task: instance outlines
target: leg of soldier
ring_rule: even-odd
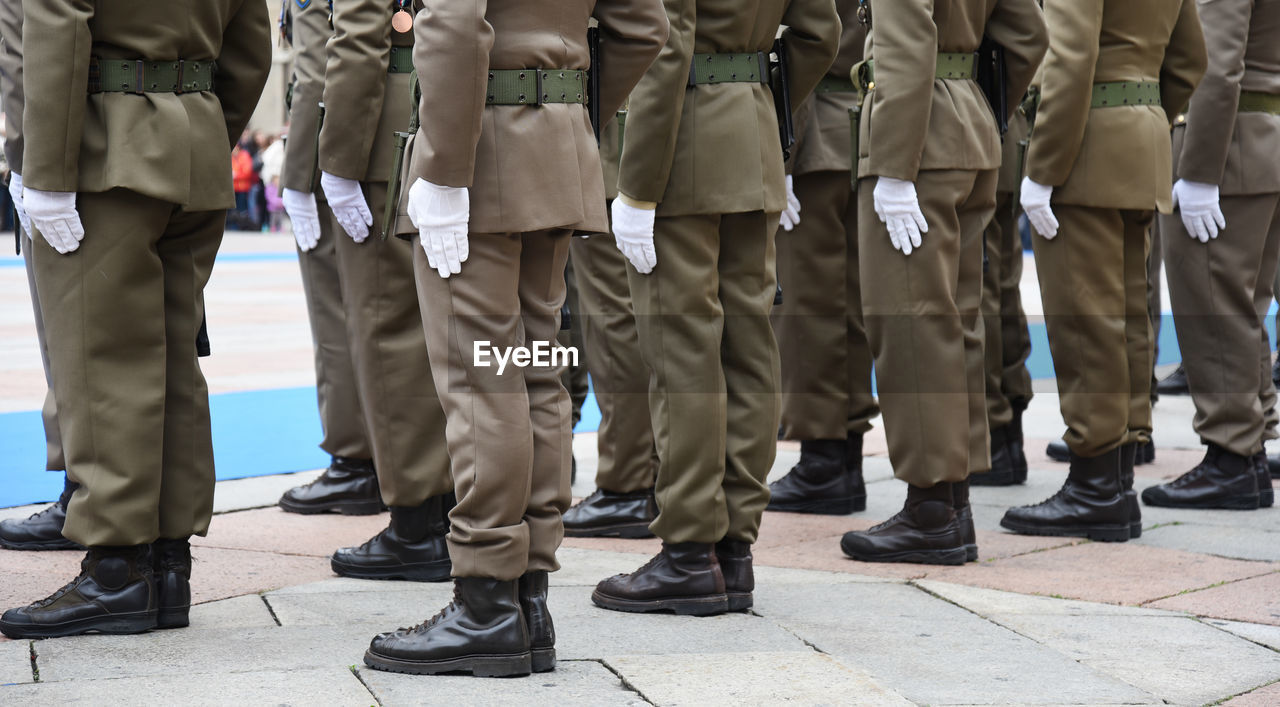
[[[998,194],[993,217],[984,234],[985,266],[981,307],[984,333],[985,382],[988,423],[993,431],[1012,423],[1013,413],[1011,402],[1005,394],[1003,385],[1005,345],[1003,341],[1004,327],[1002,287],[1008,279],[1003,271],[1006,263],[1003,253],[1005,242],[1005,230],[1010,226],[1006,213],[1012,214],[1012,194],[1002,192]]]
[[[1155,347],[1156,326],[1152,317],[1151,275],[1148,270],[1149,262],[1161,260],[1149,254],[1150,235],[1154,218],[1153,212],[1124,211],[1122,215],[1124,226],[1125,329],[1126,347],[1129,369],[1129,406],[1126,442],[1145,445],[1151,438],[1152,427],[1151,408],[1151,396]],[[1159,315],[1159,284],[1155,288],[1155,308],[1157,319]]]
[[[562,328],[556,334],[556,339],[562,347],[572,347],[578,350],[581,358],[585,348],[582,327],[577,320],[579,313],[579,303],[577,281],[574,264],[571,259],[566,266],[564,276],[566,287],[566,307],[570,314],[569,318],[562,324]],[[582,416],[582,408],[589,393],[588,372],[586,365],[581,361],[576,365],[567,365],[561,373],[563,386],[569,393],[572,406],[572,429],[576,427]]]
[[[842,221],[846,242],[846,352],[849,409],[847,413],[847,439],[857,444],[856,457],[854,448],[850,448],[849,465],[856,464],[861,474],[861,436],[872,429],[871,421],[880,411],[872,386],[873,370],[873,359],[867,336],[863,313],[859,244],[858,239],[858,203],[856,193],[849,188]]]
[[[726,391],[727,419],[723,487],[728,523],[725,539],[754,544],[769,495],[765,481],[776,456],[779,415],[780,364],[777,344],[768,318],[776,290],[774,239],[780,215],[756,212],[725,215],[720,223],[719,296],[724,316],[720,352]]]
[[[1144,277],[1145,289],[1145,304],[1151,327],[1151,371],[1149,392],[1153,392],[1157,383],[1154,366],[1158,356],[1159,338],[1162,322],[1162,296],[1161,273],[1163,265],[1162,228],[1154,221],[1149,229],[1149,255],[1145,262],[1146,270]]]
[[[1257,214],[1259,227],[1265,224],[1268,229],[1254,299],[1259,324],[1260,358],[1262,373],[1259,382],[1259,395],[1265,420],[1264,440],[1277,439],[1277,426],[1280,422],[1276,409],[1277,393],[1272,377],[1272,349],[1265,323],[1271,302],[1275,294],[1273,289],[1275,276],[1270,273],[1273,267],[1280,273],[1280,198],[1273,198],[1272,203],[1275,208],[1270,215]]]
[[[1000,294],[1001,298],[1002,356],[1003,373],[1001,385],[1004,396],[1008,399],[1016,411],[1026,408],[1033,395],[1031,376],[1025,364],[1031,353],[1031,342],[1027,318],[1022,303],[1020,286],[1023,272],[1023,248],[1018,226],[1020,210],[1016,208],[1005,214],[1002,206],[997,206],[996,218],[1002,221],[1002,242],[1000,256],[1002,260]]]
[[[37,244],[31,240],[23,240],[22,247],[28,283],[33,305],[35,325],[42,363],[48,388],[42,407],[42,420],[46,441],[46,471],[64,471],[66,467],[58,425],[57,408],[50,371],[49,354],[39,296],[35,280],[34,261],[33,254]],[[15,226],[15,238],[27,238],[26,233],[21,231],[20,226]]]

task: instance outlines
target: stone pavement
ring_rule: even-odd
[[[387,517],[294,516],[272,507],[282,490],[311,478],[315,471],[219,483],[212,531],[196,543],[192,627],[133,636],[96,636],[38,641],[0,641],[0,704],[382,704],[765,704],[785,701],[803,704],[1280,704],[1280,509],[1244,512],[1144,510],[1144,536],[1138,541],[1116,545],[1010,535],[997,528],[1004,507],[1041,500],[1058,488],[1066,468],[1043,457],[1044,443],[1062,432],[1051,380],[1036,382],[1042,389],[1025,419],[1032,470],[1027,486],[973,491],[982,560],[963,567],[865,564],[846,560],[837,546],[841,532],[878,523],[900,507],[906,487],[892,479],[879,428],[867,440],[868,511],[839,519],[767,512],[757,550],[757,591],[752,612],[708,618],[620,614],[594,608],[588,594],[599,578],[636,568],[658,547],[655,540],[566,539],[550,596],[561,662],[556,672],[507,680],[407,676],[368,670],[361,661],[364,648],[374,633],[420,622],[449,601],[450,585],[346,580],[333,576],[326,557],[335,547],[359,543],[387,524]],[[210,290],[211,316],[231,358],[207,367],[214,390],[260,387],[280,377],[299,386],[309,374],[305,326],[297,330],[296,264],[220,264]],[[0,607],[16,606],[48,594],[74,575],[81,554],[0,552]],[[1157,463],[1138,469],[1140,487],[1180,474],[1201,457],[1187,398],[1165,398],[1156,406]],[[0,405],[16,410],[38,407],[39,386],[0,375]],[[573,495],[589,494],[595,465],[594,434],[574,439],[581,474]],[[254,368],[253,343],[259,332],[272,332],[270,362],[265,372]],[[231,248],[285,250],[283,239],[232,237]],[[0,346],[0,369],[29,370],[30,363],[7,342]],[[781,442],[773,476],[783,474],[799,455],[795,445]],[[280,306],[251,306],[264,281]],[[39,507],[0,509],[0,518],[24,516]],[[254,316],[232,315],[238,302]]]

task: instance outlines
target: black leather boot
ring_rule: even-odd
[[[1156,452],[1154,440],[1150,440],[1145,443],[1136,443],[1135,461],[1135,465],[1145,465],[1155,462]]]
[[[1179,365],[1175,370],[1163,379],[1158,382],[1155,388],[1155,393],[1162,395],[1178,396],[1190,394],[1189,385],[1184,366]]]
[[[801,440],[801,458],[784,477],[770,484],[771,497],[766,510],[832,515],[845,515],[866,509],[866,492],[861,469],[862,435],[851,435],[845,440]]]
[[[1019,534],[1076,537],[1086,537],[1092,540],[1111,542],[1122,542],[1130,539],[1130,512],[1122,491],[1120,476],[1120,450],[1118,448],[1094,457],[1082,457],[1072,454],[1068,477],[1062,488],[1053,496],[1039,504],[1010,508],[1000,522],[1003,527]]]
[[[713,544],[692,542],[680,543],[664,543],[661,551],[648,562],[633,573],[616,575],[600,582],[592,595],[592,601],[600,607],[618,611],[647,613],[665,611],[688,615],[711,615],[725,613],[728,609],[726,586]]]
[[[1141,505],[1134,487],[1135,475],[1134,470],[1136,456],[1139,452],[1140,443],[1130,443],[1120,446],[1120,477],[1124,496],[1129,515],[1130,531],[1130,539],[1138,539],[1142,536]]]
[[[976,541],[976,530],[974,525],[972,509],[969,498],[969,481],[951,483],[952,491],[953,506],[958,524],[960,525],[961,535],[966,554],[965,562],[973,562],[978,560],[978,549]]]
[[[189,612],[191,603],[190,582],[192,563],[189,539],[161,539],[152,544],[152,554],[158,595],[157,628],[162,629],[185,627],[189,625]]]
[[[621,493],[598,489],[578,503],[568,509],[563,515],[564,532],[567,537],[596,537],[647,538],[653,536],[648,525],[656,518],[657,510],[652,487],[633,492]]]
[[[724,579],[729,611],[745,611],[753,605],[754,578],[752,560],[751,543],[724,538],[715,545],[715,553]]]
[[[1007,428],[1009,451],[1012,463],[1016,483],[1025,483],[1028,472],[1028,465],[1025,453],[1025,448],[1022,419],[1027,405],[1027,401],[1019,401],[1012,404],[1013,416],[1011,423]]]
[[[987,472],[970,474],[969,483],[974,486],[1009,486],[1026,482],[1026,466],[1025,455],[1021,461],[1021,470],[1019,471],[1011,437],[1013,424],[992,429],[990,433],[991,467]]]
[[[1142,493],[1142,501],[1150,506],[1197,509],[1253,510],[1259,508],[1260,500],[1254,458],[1235,454],[1213,443],[1209,443],[1205,458],[1191,470],[1170,482],[1146,488]]]
[[[518,593],[520,605],[528,629],[531,657],[532,672],[549,672],[556,668],[555,633],[551,616],[547,606],[548,584],[548,571],[528,571],[518,580]]]
[[[504,581],[485,578],[460,577],[454,579],[455,589],[453,601],[432,618],[417,626],[380,634],[373,639],[364,657],[366,665],[379,670],[415,674],[431,674],[467,671],[477,677],[500,677],[528,675],[532,669],[529,633],[519,600],[517,580]]]
[[[0,619],[0,632],[10,638],[45,638],[78,635],[93,632],[112,634],[140,633],[157,627],[157,599],[150,545],[122,547],[91,547],[82,562],[80,574],[53,594],[26,607],[7,610]]]
[[[1268,455],[1266,458],[1268,470],[1272,479],[1280,479],[1280,454]]]
[[[1059,440],[1055,440],[1048,443],[1046,450],[1046,455],[1052,460],[1060,462],[1069,462],[1071,457],[1070,450],[1065,441]]]
[[[342,576],[364,579],[393,579],[434,582],[449,580],[452,567],[445,538],[449,528],[448,513],[456,503],[455,495],[451,492],[445,495],[432,497],[415,507],[392,507],[389,527],[359,546],[339,549],[332,555],[331,564],[334,572]]]
[[[952,484],[943,482],[926,489],[909,485],[904,509],[890,519],[865,531],[852,531],[845,534],[840,543],[845,554],[856,560],[871,562],[903,562],[927,564],[960,565],[965,563],[967,556],[961,525],[957,518],[953,504]]]
[[[311,483],[288,490],[282,496],[278,504],[284,511],[302,514],[313,514],[332,511],[348,515],[367,515],[380,513],[384,508],[381,498],[375,469],[372,460],[334,456],[329,467]]]
[[[1274,490],[1271,477],[1269,473],[1268,460],[1264,450],[1253,456],[1253,460],[1259,493],[1260,503],[1259,508],[1268,508],[1274,506]]]
[[[58,500],[45,509],[34,514],[23,520],[12,519],[0,521],[0,547],[13,550],[56,550],[81,549],[80,545],[64,537],[62,531],[65,522],[67,505],[72,495],[79,485],[68,478],[64,482],[64,488]]]

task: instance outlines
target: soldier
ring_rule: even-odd
[[[978,556],[967,492],[969,474],[990,469],[980,313],[983,234],[993,215],[1000,162],[999,134],[991,103],[975,79],[984,35],[1003,48],[1003,69],[986,90],[1021,97],[1030,83],[1047,45],[1043,16],[1034,0],[953,0],[949,2],[870,0],[870,66],[857,69],[855,77],[871,85],[859,124],[859,231],[864,311],[894,474],[909,484],[905,506],[897,515],[865,532],[846,532],[840,546],[848,556],[862,561],[961,564]],[[921,47],[920,36],[937,37]]]
[[[797,110],[798,133],[787,182],[801,211],[783,213],[777,241],[778,276],[784,291],[783,302],[772,310],[772,324],[779,346],[782,379],[781,424],[784,439],[800,440],[801,460],[782,478],[770,485],[769,510],[843,515],[866,509],[866,492],[862,474],[862,441],[879,411],[871,387],[872,361],[862,317],[857,236],[857,209],[852,177],[849,110],[856,105],[857,94],[848,72],[862,57],[866,31],[856,18],[857,0],[836,0],[842,26],[839,54],[811,96]]]
[[[779,358],[768,316],[775,296],[774,235],[787,200],[775,102],[768,86],[768,54],[782,23],[791,99],[800,102],[811,92],[836,56],[841,29],[833,0],[700,0],[667,4],[672,36],[631,96],[612,222],[616,242],[633,266],[628,273],[642,354],[651,374],[650,407],[659,460],[656,487],[658,515],[649,528],[663,541],[662,552],[635,572],[602,580],[591,597],[598,606],[619,611],[662,611],[706,615],[749,608],[753,583],[750,554],[769,495],[765,480],[775,458],[779,411]]]
[[[450,420],[446,432],[458,496],[448,540],[455,579],[455,600],[428,622],[375,637],[364,660],[377,669],[425,674],[463,670],[479,676],[518,675],[555,669],[554,631],[546,605],[548,572],[560,568],[554,554],[562,537],[561,516],[569,501],[569,401],[555,365],[485,366],[480,349],[547,346],[554,339],[565,294],[563,274],[572,232],[605,230],[603,181],[594,137],[586,109],[587,22],[594,13],[600,26],[599,113],[612,116],[667,36],[658,0],[558,0],[554,2],[428,0],[416,23],[415,65],[422,80],[421,123],[412,155],[408,212],[419,232],[422,250],[415,249],[415,267],[433,376]]]
[[[288,490],[278,503],[285,511],[305,514],[329,511],[360,515],[380,512],[383,508],[359,395],[348,336],[336,255],[338,228],[318,186],[317,138],[320,128],[320,104],[324,88],[326,43],[333,34],[326,3],[283,0],[296,52],[289,110],[290,126],[281,178],[282,198],[293,225],[314,345],[318,403],[323,437],[320,447],[331,455],[331,463],[321,476],[309,484]]]
[[[336,238],[337,267],[359,400],[364,411],[382,498],[392,513],[388,527],[360,546],[338,549],[330,560],[335,573],[355,578],[445,581],[451,566],[444,540],[453,497],[444,432],[445,416],[432,383],[419,307],[413,293],[412,243],[385,235],[385,209],[396,150],[396,132],[407,129],[412,108],[410,85],[413,38],[409,0],[336,0],[333,5],[334,36],[328,41],[323,96],[325,111],[319,139],[320,182],[328,205],[345,236]]]
[[[196,342],[202,316],[203,294],[231,206],[230,147],[243,130],[263,88],[270,64],[270,24],[264,3],[249,0],[141,0],[122,6],[82,0],[25,3],[24,203],[38,238],[33,256],[69,473],[82,484],[69,501],[64,535],[89,548],[79,575],[47,599],[3,613],[0,631],[12,638],[54,637],[88,632],[129,633],[188,625],[191,535],[208,532],[215,485],[207,388],[198,364]]]
[[[649,374],[640,352],[635,316],[627,280],[626,260],[609,232],[571,240],[570,251],[578,281],[579,310],[575,313],[575,324],[581,328],[585,344],[582,350],[602,416],[597,435],[598,462],[595,491],[563,514],[565,534],[572,537],[652,537],[648,527],[658,513],[653,493],[656,461],[647,394]],[[617,196],[617,170],[623,136],[623,120],[610,120],[601,132],[600,151],[608,203]],[[617,115],[625,119],[625,110]]]
[[[1181,217],[1159,216],[1174,316],[1187,381],[1197,411],[1192,424],[1208,448],[1204,461],[1172,482],[1144,489],[1141,500],[1148,505],[1187,508],[1253,509],[1273,506],[1274,494],[1263,447],[1264,440],[1276,438],[1276,391],[1270,375],[1270,342],[1264,326],[1280,250],[1280,58],[1280,0],[1224,0],[1199,4],[1199,17],[1208,51],[1208,68],[1190,103],[1184,123],[1173,128],[1173,191]]]
[[[48,390],[41,410],[46,441],[46,470],[64,472],[64,488],[57,502],[25,519],[0,521],[0,547],[17,550],[44,550],[75,549],[79,546],[62,535],[68,501],[78,485],[65,474],[65,465],[58,426],[57,408],[50,376],[48,349],[33,268],[30,222],[23,206],[22,193],[22,113],[23,105],[22,82],[22,0],[1,0],[0,5],[0,88],[7,132],[4,144],[5,157],[10,170],[8,187],[18,216],[14,234],[23,255],[35,317],[36,330]]]
[[[1040,103],[1019,198],[1036,233],[1033,242],[1070,456],[1070,471],[1062,490],[1042,503],[1008,510],[1000,525],[1023,534],[1083,537],[1106,541],[1128,541],[1140,527],[1140,511],[1131,491],[1136,449],[1150,441],[1152,331],[1147,306],[1148,233],[1155,211],[1171,209],[1168,129],[1189,98],[1205,67],[1204,44],[1193,0],[1088,0],[1046,0],[1045,15],[1052,32],[1050,49],[1044,68]]]

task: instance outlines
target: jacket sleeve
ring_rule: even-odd
[[[422,94],[419,109],[420,126],[414,145],[410,180],[422,178],[436,185],[455,187],[470,187],[473,181],[477,146],[480,136],[485,107],[490,53],[495,41],[494,29],[486,19],[487,0],[429,0],[415,20],[414,63],[418,73]]]
[[[22,10],[20,0],[0,0],[0,98],[3,102],[6,132],[4,150],[5,156],[11,171],[21,174],[23,141],[22,126],[23,95],[22,86]]]
[[[73,192],[78,188],[78,164],[87,99],[88,72],[92,41],[89,24],[94,14],[95,0],[25,0],[23,4],[24,18],[24,63],[23,86],[25,98],[23,127],[24,139],[23,174],[24,186],[42,191]]]
[[[835,60],[840,47],[841,31],[841,19],[836,9],[834,0],[796,0],[789,4],[781,21],[785,27],[782,37],[787,52],[789,92],[793,113],[813,90]]]
[[[1254,0],[1209,0],[1201,3],[1199,12],[1202,24],[1207,31],[1204,37],[1213,50],[1208,54],[1207,71],[1191,99],[1176,176],[1193,181],[1211,184],[1221,184],[1235,125]]]
[[[297,51],[295,56],[291,104],[289,111],[289,133],[281,181],[282,187],[304,192],[313,191],[317,161],[317,141],[320,125],[319,104],[323,96],[325,69],[325,46],[330,35],[326,5],[313,1],[305,9],[293,11],[293,38]]]
[[[675,154],[677,135],[682,115],[694,45],[696,25],[696,4],[694,0],[663,0],[671,29],[667,42],[631,94],[625,130],[626,134],[619,167],[619,192],[639,201],[660,202],[665,192]]]
[[[270,69],[272,52],[271,41],[272,24],[265,3],[245,0],[224,28],[222,48],[217,59],[218,66],[214,92],[221,104],[230,145],[234,145],[248,124],[266,83]]]
[[[616,113],[666,43],[669,32],[669,23],[661,0],[610,0],[597,3],[593,12],[600,30],[600,114],[605,121]]]
[[[1043,13],[1035,0],[999,0],[986,26],[987,35],[1004,48],[1007,93],[1009,99],[1010,119],[1017,110],[1021,97],[1025,94],[1037,72],[1048,48],[1048,35]]]
[[[871,0],[873,22],[871,50],[875,66],[875,84],[869,129],[873,139],[870,145],[869,174],[911,181],[916,179],[924,150],[930,118],[937,57],[937,28],[933,18],[934,0]]]
[[[1041,96],[1027,158],[1027,175],[1038,183],[1054,187],[1063,185],[1070,175],[1083,141],[1092,99],[1092,88],[1100,46],[1100,38],[1104,0],[1046,0],[1044,4],[1045,19],[1049,29],[1049,47],[1044,63],[1041,84]]]
[[[323,97],[326,117],[320,133],[320,165],[322,170],[347,179],[362,179],[367,171],[385,97],[391,45],[391,4],[385,0],[333,0],[334,35],[327,42],[325,82]]]

